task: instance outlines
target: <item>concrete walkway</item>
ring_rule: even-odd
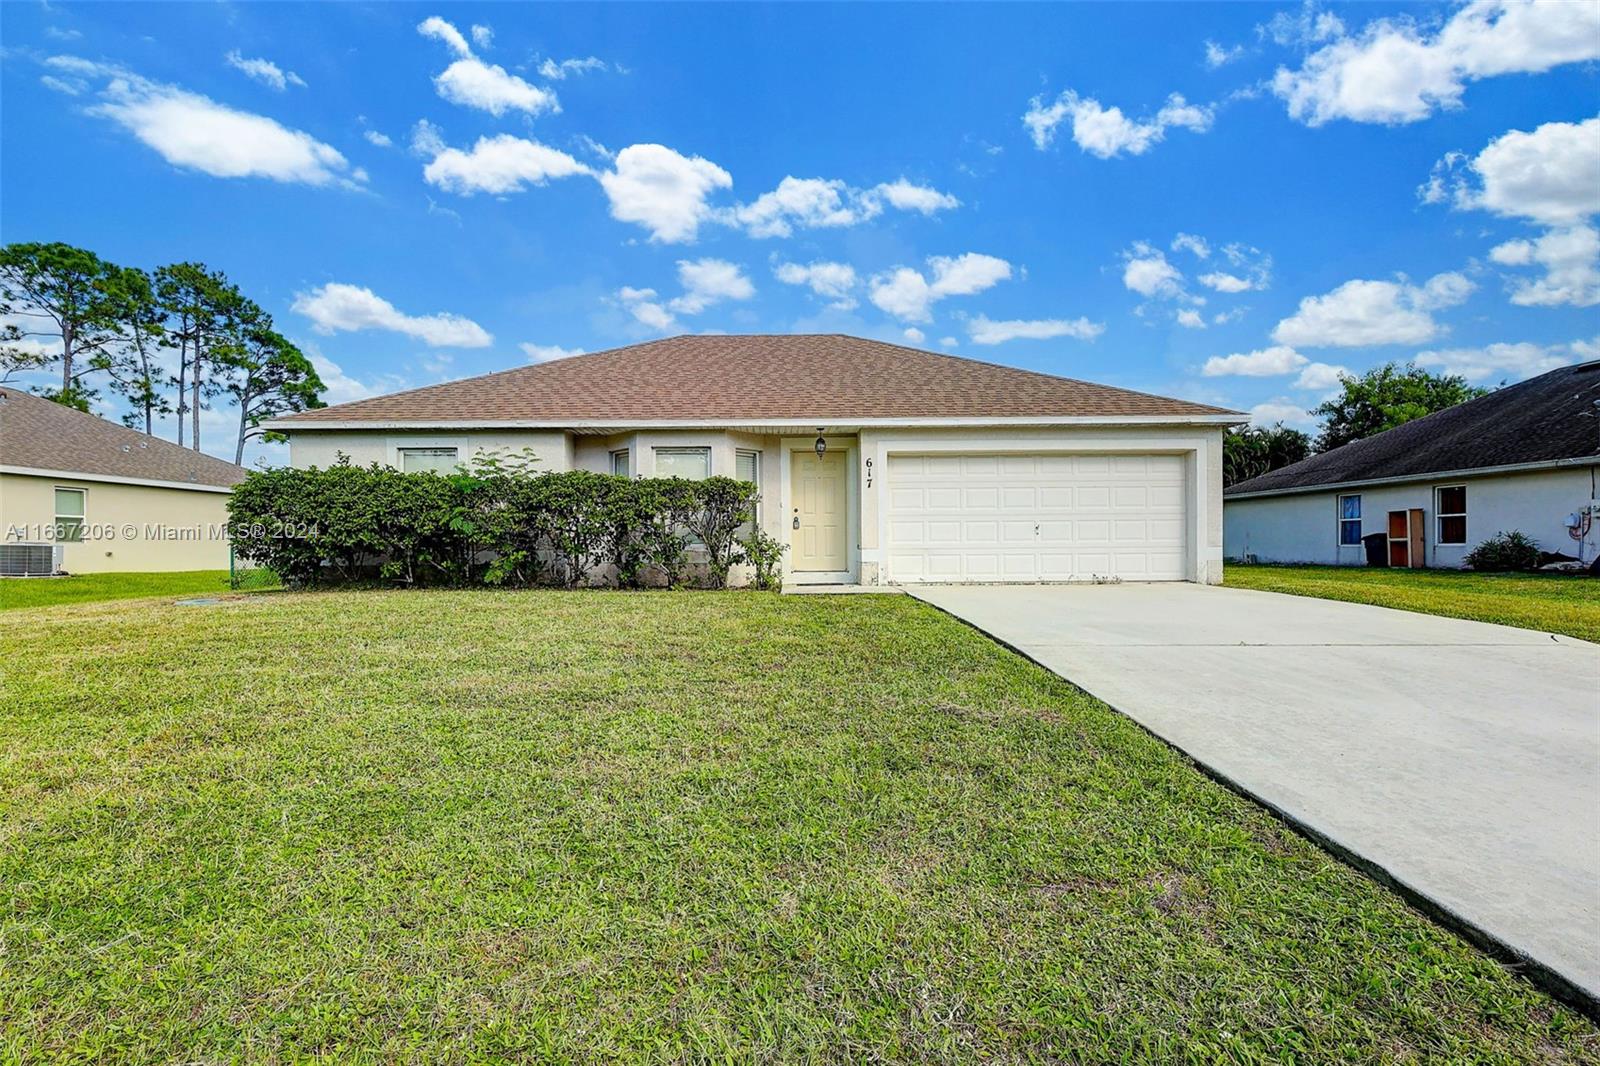
[[[1600,995],[1600,646],[1575,639],[1493,625],[1305,597],[1181,584],[1102,586],[924,586],[908,590],[1017,649],[1115,707],[1237,786],[1370,864],[1476,933],[1539,965],[1532,974],[1559,988],[1564,980],[1592,1002]]]

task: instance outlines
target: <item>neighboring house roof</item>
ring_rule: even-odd
[[[270,423],[287,430],[351,423],[435,425],[465,422],[562,426],[601,423],[723,422],[804,419],[828,424],[890,419],[1183,418],[1228,421],[1234,411],[842,335],[713,335],[674,337],[299,413]]]
[[[1347,484],[1498,468],[1600,462],[1600,360],[1555,370],[1229,487],[1224,494],[1229,497],[1271,492],[1292,492]]]
[[[244,468],[8,386],[0,386],[0,472],[39,471],[54,475],[136,482],[165,482],[183,486],[225,488],[242,481],[248,473]]]

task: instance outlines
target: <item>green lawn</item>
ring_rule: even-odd
[[[0,610],[4,610],[160,596],[187,596],[230,593],[229,574],[225,569],[159,573],[119,573],[89,574],[50,578],[16,578],[0,579]],[[257,570],[249,573],[245,586],[252,589],[275,587],[278,579],[269,571]]]
[[[278,594],[195,608],[148,601],[17,612],[4,625],[0,709],[0,1061],[475,1060],[1181,1061],[1596,1061],[1597,1029],[1283,827],[1100,703],[911,597],[781,597],[759,593],[439,592]]]
[[[1342,600],[1557,633],[1600,643],[1600,581],[1584,576],[1545,574],[1494,574],[1439,570],[1418,570],[1354,567],[1244,565],[1229,563],[1224,570],[1226,586]]]

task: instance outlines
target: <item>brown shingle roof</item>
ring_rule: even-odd
[[[1225,409],[842,335],[712,335],[674,337],[300,413],[277,421],[288,428],[354,420],[427,424],[473,420],[551,424],[599,422],[800,419],[834,422],[894,418],[943,418],[1207,416],[1233,414]]]
[[[84,413],[9,386],[0,386],[0,465],[76,473],[87,477],[104,476],[225,487],[238,483],[248,474],[244,468]]]

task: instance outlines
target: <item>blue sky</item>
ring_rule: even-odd
[[[1600,66],[1600,4],[1450,5],[691,6],[256,4],[5,4],[0,204],[4,240],[67,240],[130,266],[196,259],[226,272],[320,362],[332,402],[680,332],[844,331],[1067,376],[1216,402],[1301,425],[1341,372],[1412,357],[1492,385],[1600,353]],[[230,453],[233,439],[218,428],[207,448]]]

